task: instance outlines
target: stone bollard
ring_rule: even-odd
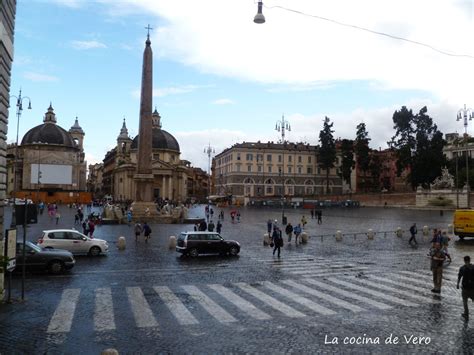
[[[374,238],[375,233],[374,233],[372,229],[368,229],[368,231],[367,236],[369,240],[373,240]]]
[[[121,236],[118,239],[117,246],[119,250],[125,250],[126,244],[126,242],[125,237]]]
[[[336,231],[336,235],[335,237],[336,241],[342,241],[342,232],[339,230]]]
[[[403,236],[403,229],[402,231],[401,227],[398,227],[395,232],[396,236],[400,238]]]
[[[301,243],[306,244],[308,241],[308,234],[306,232],[302,232],[301,235]]]
[[[264,246],[268,246],[270,243],[270,237],[268,233],[265,233],[264,236],[263,240],[263,244]]]
[[[176,248],[176,237],[174,236],[170,236],[169,239],[169,249],[171,250]]]
[[[422,230],[423,236],[428,236],[429,234],[429,227],[425,225]]]
[[[449,235],[455,234],[454,233],[454,231],[453,224],[448,224],[448,231],[447,231]]]

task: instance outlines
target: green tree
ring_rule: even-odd
[[[355,166],[354,157],[354,140],[344,139],[341,142],[341,154],[342,158],[340,176],[344,181],[348,182],[350,189],[351,187],[351,172]]]
[[[355,143],[355,151],[357,166],[359,170],[363,172],[364,180],[364,189],[366,186],[366,174],[369,170],[370,164],[370,151],[369,144],[370,140],[368,133],[366,129],[365,123],[359,123],[356,128],[357,129]]]
[[[326,170],[326,193],[330,192],[329,191],[329,175],[330,169],[334,167],[334,164],[336,160],[336,151],[335,140],[333,136],[334,130],[332,130],[333,124],[334,123],[330,123],[330,119],[326,115],[324,122],[323,129],[320,131],[319,138],[321,145],[319,149],[319,165],[321,168]]]
[[[409,170],[408,181],[414,190],[419,185],[424,187],[428,187],[436,177],[440,175],[442,166],[446,164],[446,160],[442,151],[445,143],[442,132],[438,130],[437,126],[427,112],[426,106],[421,109],[418,114],[414,115],[412,111],[403,106],[400,111],[395,111],[393,118],[394,126],[396,133],[392,140],[394,145],[397,150],[397,172],[399,176],[404,169]]]

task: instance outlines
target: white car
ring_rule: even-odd
[[[102,239],[91,238],[73,229],[58,229],[54,230],[45,230],[42,235],[38,240],[37,244],[42,247],[48,249],[62,249],[67,250],[74,254],[88,254],[92,256],[96,256],[102,254],[106,254],[108,251],[108,242]]]

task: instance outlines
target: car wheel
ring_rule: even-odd
[[[100,247],[94,246],[90,248],[89,255],[93,256],[97,256],[100,255],[101,251]]]
[[[229,250],[229,254],[232,256],[236,256],[239,252],[239,250],[236,246],[232,246]]]
[[[197,257],[199,254],[197,249],[195,248],[194,248],[189,251],[189,255],[192,257]]]
[[[463,236],[459,236],[460,240],[464,240],[465,237]]]
[[[50,262],[48,266],[48,269],[50,273],[54,274],[58,274],[63,272],[64,270],[64,265],[61,261],[57,260],[53,260],[55,261]]]

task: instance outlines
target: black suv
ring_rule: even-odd
[[[205,231],[201,232],[190,231],[181,233],[178,238],[177,241],[176,251],[189,256],[196,257],[200,254],[219,254],[224,255],[229,254],[235,257],[240,251],[240,244],[236,241],[230,240],[226,240],[217,233],[215,232],[209,232]]]

